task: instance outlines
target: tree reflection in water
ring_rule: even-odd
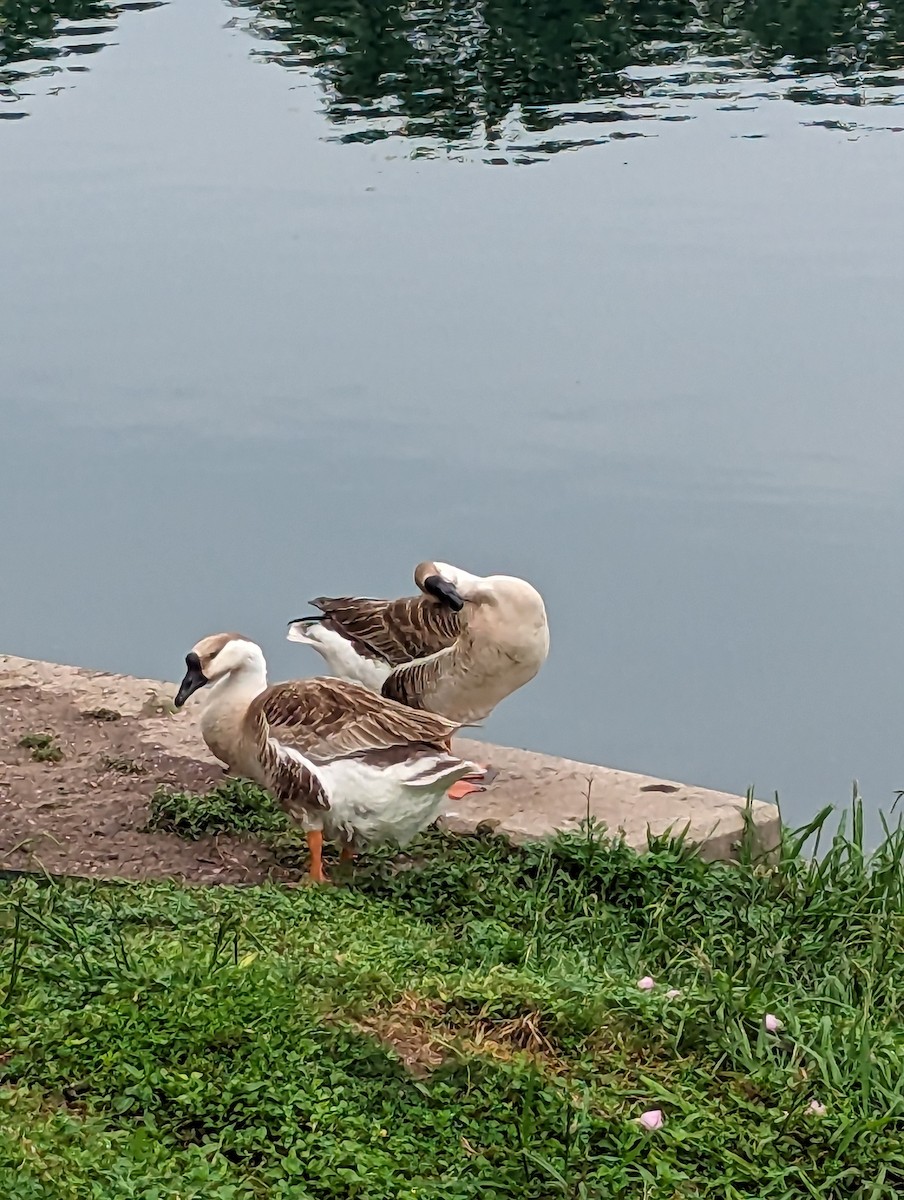
[[[340,141],[370,141],[397,136],[415,141],[414,153],[477,151],[492,160],[495,151],[528,162],[563,149],[649,133],[652,121],[692,119],[694,102],[715,99],[724,110],[751,108],[772,97],[809,105],[882,105],[904,100],[901,78],[904,0],[852,4],[834,0],[721,2],[717,0],[446,0],[262,0],[254,5],[232,0],[234,7],[254,10],[245,27],[266,42],[258,57],[310,73],[323,88],[327,115]],[[805,122],[846,128],[835,112],[831,121]]]
[[[115,33],[117,19],[124,11],[140,11],[161,7],[167,0],[122,0],[121,4],[99,0],[0,0],[0,119],[14,120],[28,116],[28,101],[43,81],[44,90],[52,94],[65,89],[68,75],[89,70],[85,59],[110,45],[110,35]]]

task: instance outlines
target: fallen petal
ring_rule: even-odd
[[[671,999],[677,998],[682,994],[680,989],[672,988],[674,989],[669,989],[666,993],[666,998]]]
[[[663,1126],[664,1120],[662,1110],[649,1110],[645,1112],[638,1118],[638,1122],[647,1130],[655,1130],[659,1129]]]
[[[655,981],[651,976],[646,976],[638,981],[637,986],[640,989],[646,991],[652,990],[655,986]]]
[[[779,1032],[783,1027],[782,1023],[775,1014],[767,1013],[764,1018],[764,1026],[767,1031],[771,1033]]]
[[[826,1115],[826,1106],[814,1099],[809,1102],[807,1111],[813,1115],[821,1117]]]

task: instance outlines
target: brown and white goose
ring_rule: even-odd
[[[201,732],[210,751],[232,771],[268,789],[293,820],[305,829],[311,856],[310,873],[315,882],[325,882],[321,853],[324,838],[341,843],[343,859],[388,840],[404,845],[439,816],[450,785],[475,771],[475,766],[451,754],[450,745],[457,725],[434,713],[414,710],[351,682],[330,678],[311,678],[267,686],[266,662],[260,647],[241,634],[223,633],[202,638],[186,656],[186,673],[174,702],[180,708],[195,691],[208,686],[201,713]]]
[[[291,621],[287,637],[315,648],[335,675],[358,683],[413,708],[435,712],[461,726],[482,722],[502,700],[534,678],[549,653],[549,631],[544,603],[538,591],[523,579],[501,575],[480,577],[443,562],[421,562],[415,570],[415,582],[422,595],[392,601],[357,597],[319,598],[311,602],[320,613]],[[477,789],[463,780],[449,794],[456,799]]]

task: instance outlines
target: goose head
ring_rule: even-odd
[[[416,585],[421,591],[433,597],[443,605],[457,612],[463,608],[465,598],[461,593],[457,585],[456,578],[467,574],[445,564],[426,560],[416,567],[414,576]]]
[[[190,696],[209,683],[232,677],[247,676],[253,678],[261,690],[266,686],[266,666],[261,648],[243,635],[236,633],[221,633],[208,636],[197,642],[186,656],[186,672],[174,701],[176,708],[182,707]]]
[[[533,623],[546,621],[542,598],[535,588],[525,580],[505,575],[478,576],[450,564],[438,561],[419,563],[415,573],[415,580],[420,589],[459,611],[464,604],[491,609],[503,607],[511,620]]]

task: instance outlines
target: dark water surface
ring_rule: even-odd
[[[198,635],[238,627],[263,642],[275,677],[315,672],[319,660],[282,640],[284,624],[315,593],[399,594],[422,556],[529,576],[548,597],[554,648],[542,676],[497,711],[487,737],[732,790],[780,791],[790,817],[802,820],[824,801],[844,802],[855,776],[875,808],[904,786],[904,560],[901,549],[904,502],[904,3],[448,3],[100,3],[0,3],[0,500],[1,650],[172,679]]]

